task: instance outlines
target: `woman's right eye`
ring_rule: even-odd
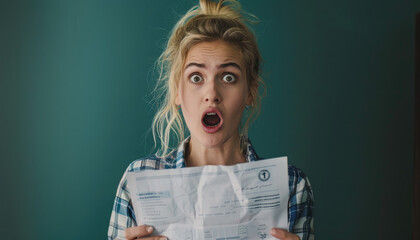
[[[200,75],[196,74],[194,74],[190,76],[190,81],[193,83],[201,83],[199,82],[203,81],[203,79]]]

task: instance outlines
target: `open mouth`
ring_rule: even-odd
[[[216,112],[209,112],[205,114],[202,120],[203,124],[207,127],[216,127],[220,124],[221,120],[219,116]]]
[[[223,119],[221,114],[217,108],[211,108],[209,109],[203,113],[201,123],[202,121],[203,130],[208,133],[214,133],[216,132],[222,127],[223,123]]]

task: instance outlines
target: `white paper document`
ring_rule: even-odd
[[[135,173],[128,173],[128,185],[138,225],[152,225],[155,229],[154,234],[167,236],[171,240],[216,240],[247,239],[251,240],[262,239],[276,239],[270,235],[270,228],[275,227],[289,229],[287,224],[289,191],[288,182],[288,168],[287,157],[282,157],[228,166],[216,165],[163,170],[148,170]]]

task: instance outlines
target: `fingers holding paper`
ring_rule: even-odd
[[[300,237],[294,234],[282,229],[278,228],[272,228],[270,232],[272,236],[273,236],[281,240],[300,240]]]
[[[127,228],[125,230],[125,236],[127,240],[139,239],[148,240],[167,240],[169,239],[163,236],[152,236],[146,237],[151,234],[152,234],[154,229],[153,228],[152,226],[142,225],[140,226],[133,227]]]

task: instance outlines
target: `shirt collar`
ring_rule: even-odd
[[[189,136],[181,143],[176,152],[175,161],[175,168],[181,168],[186,167],[185,157],[184,152],[185,154],[185,150],[188,145],[190,141],[190,136]],[[254,149],[249,139],[247,138],[245,142],[246,149],[246,153],[245,155],[247,162],[252,162],[258,160],[259,160],[259,158]]]

